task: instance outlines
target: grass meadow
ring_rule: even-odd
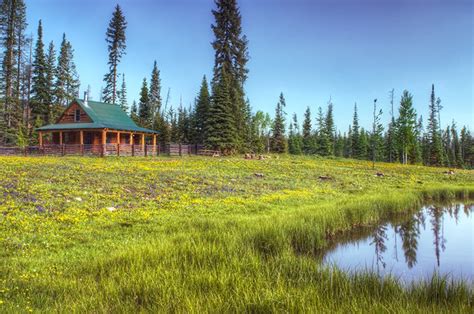
[[[309,157],[272,156],[265,160],[245,160],[240,157],[224,158],[187,157],[182,159],[162,158],[0,157],[0,312],[132,313],[137,312],[248,312],[255,313],[280,312],[474,312],[473,283],[454,281],[447,277],[437,277],[408,286],[401,284],[397,278],[380,278],[374,273],[347,273],[322,266],[315,257],[333,239],[353,228],[375,224],[392,213],[417,209],[423,202],[474,198],[474,171],[459,170],[453,175],[442,174],[447,169],[379,163],[373,171],[370,162]],[[383,178],[375,176],[376,171],[384,172]],[[321,175],[330,176],[330,180],[319,180]]]

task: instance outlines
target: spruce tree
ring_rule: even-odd
[[[270,142],[272,121],[268,113],[265,113],[261,111],[257,111],[253,117],[252,122],[254,131],[257,136],[256,147],[255,149],[257,153],[269,152],[270,148]]]
[[[233,153],[236,148],[236,130],[233,112],[231,111],[232,106],[231,95],[229,87],[231,79],[224,73],[223,79],[215,83],[213,87],[213,94],[209,114],[205,128],[206,138],[206,146],[213,149],[219,150],[226,154]]]
[[[344,157],[349,158],[353,158],[352,147],[352,126],[350,125],[349,124],[348,131],[345,143]]]
[[[361,146],[360,133],[358,116],[357,107],[357,102],[354,106],[354,111],[352,127],[351,138],[351,155],[352,157],[357,159],[362,157]]]
[[[138,107],[138,113],[140,124],[143,127],[149,127],[151,123],[151,114],[149,98],[149,92],[147,82],[145,77],[143,81],[140,93],[140,97]]]
[[[160,114],[162,104],[161,93],[161,85],[160,72],[158,69],[156,60],[155,59],[151,76],[149,92],[149,99],[151,115],[152,123],[152,129],[156,128],[155,124],[156,116]]]
[[[412,95],[406,90],[404,90],[402,96],[400,103],[399,114],[397,121],[397,142],[400,149],[403,164],[408,164],[408,156],[410,149],[412,149],[415,143],[416,139],[416,113],[413,107],[412,99]]]
[[[449,125],[448,125],[442,135],[443,144],[444,146],[445,166],[452,167],[454,162],[454,155],[452,152],[452,146],[451,129]]]
[[[328,130],[326,126],[326,119],[321,107],[319,107],[317,116],[316,120],[318,129],[317,130],[317,138],[318,154],[322,156],[330,156],[332,152],[331,141],[328,134]]]
[[[286,102],[283,94],[281,92],[279,102],[277,103],[273,125],[271,143],[271,151],[277,153],[287,153],[287,142],[285,136],[285,114],[284,109],[286,106]]]
[[[118,93],[118,96],[119,104],[121,108],[124,112],[128,112],[127,90],[125,78],[125,74],[122,74],[122,82],[121,87]]]
[[[460,140],[457,129],[457,126],[454,120],[453,120],[451,125],[452,145],[453,164],[457,167],[461,168],[463,167],[462,150]]]
[[[359,148],[360,146],[359,157],[357,158],[364,160],[364,159],[368,159],[369,155],[370,147],[369,138],[370,136],[367,131],[363,128],[360,129],[359,140]]]
[[[248,58],[248,42],[246,38],[242,33],[241,20],[241,16],[237,5],[236,0],[216,0],[216,9],[212,11],[215,21],[212,27],[215,39],[212,43],[215,53],[215,59],[212,84],[212,91],[220,91],[225,85],[229,89],[223,94],[229,94],[230,102],[230,106],[216,104],[216,107],[225,108],[233,115],[233,120],[234,124],[232,136],[228,136],[227,140],[232,139],[233,142],[226,144],[227,148],[231,146],[233,150],[242,149],[246,131],[246,108],[244,86],[248,72],[247,66]],[[213,95],[213,103],[219,99],[225,100],[227,96],[224,97]],[[210,126],[210,128],[218,129],[218,126]],[[215,142],[216,138],[210,141]],[[223,84],[224,80],[228,81]]]
[[[312,132],[311,112],[309,106],[308,106],[305,112],[304,117],[303,128],[302,132],[303,140],[303,150],[304,154],[314,154],[315,152],[315,147],[314,138]]]
[[[51,41],[48,47],[48,51],[46,57],[45,77],[46,79],[48,91],[46,102],[48,107],[48,118],[47,123],[54,123],[61,113],[61,109],[54,103],[54,89],[55,67],[55,63],[56,59],[55,52],[54,43]]]
[[[372,129],[371,140],[371,150],[372,164],[375,169],[375,162],[381,160],[382,151],[381,153],[383,140],[382,136],[383,132],[383,126],[381,122],[382,109],[377,110],[377,104],[376,106],[377,99],[374,100],[373,117]]]
[[[48,110],[50,95],[50,88],[47,76],[47,60],[44,49],[42,23],[40,19],[38,26],[36,46],[35,48],[33,66],[32,89],[32,111],[34,119],[39,118],[43,123],[48,121]]]
[[[436,101],[435,94],[434,85],[433,83],[431,93],[429,110],[428,127],[428,157],[427,164],[435,166],[440,166],[444,164],[443,157],[443,150],[439,127],[438,118],[438,112],[439,106]]]
[[[388,125],[388,129],[385,138],[385,146],[386,158],[385,156],[386,161],[391,162],[395,161],[397,159],[396,136],[395,138],[396,130],[396,123],[394,115],[394,88],[389,93],[391,107],[390,112],[391,119]]]
[[[334,155],[335,137],[335,132],[336,132],[335,128],[333,112],[333,104],[331,100],[331,99],[328,101],[328,105],[325,120],[325,131],[328,142],[328,156],[330,156]]]
[[[461,155],[461,159],[463,162],[463,166],[469,165],[469,152],[474,149],[473,144],[474,146],[474,143],[470,142],[471,136],[469,131],[466,126],[463,126],[460,133],[460,139]]]
[[[130,116],[132,120],[136,123],[139,123],[138,109],[136,101],[134,100],[132,103],[132,105],[130,111]]]
[[[23,70],[23,58],[27,44],[24,34],[27,26],[26,19],[26,7],[23,0],[3,0],[0,4],[0,56],[3,56],[0,71],[0,143],[9,144],[17,141],[16,133],[23,127],[21,99],[21,89]]]
[[[196,115],[195,119],[196,121],[196,141],[200,144],[205,143],[206,139],[206,134],[205,132],[206,128],[206,124],[208,123],[210,107],[211,106],[211,102],[207,80],[205,75],[202,80],[200,89],[196,104],[196,111],[195,109]]]
[[[293,114],[292,123],[291,122],[290,125],[288,141],[288,152],[291,154],[298,155],[302,154],[302,139],[301,135],[299,131],[299,127],[296,113]]]
[[[104,102],[115,104],[117,99],[117,83],[118,73],[117,69],[122,57],[125,53],[126,45],[126,34],[125,34],[127,23],[119,5],[117,5],[108,26],[106,33],[106,40],[108,47],[109,59],[108,63],[109,67],[109,72],[104,77],[104,82],[106,83],[106,87],[104,88],[102,97]]]
[[[57,61],[56,72],[55,93],[56,103],[64,107],[68,105],[75,97],[78,97],[79,91],[79,79],[74,61],[74,51],[70,42],[66,39],[66,35],[64,33],[63,36]]]
[[[335,138],[335,142],[334,155],[337,157],[344,157],[346,138],[345,140],[345,135],[344,133],[344,137],[339,131]]]

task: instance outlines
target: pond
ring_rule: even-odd
[[[323,257],[323,263],[327,265],[334,265],[343,270],[350,271],[358,271],[371,270],[382,276],[390,274],[406,282],[423,279],[429,279],[436,273],[455,279],[463,279],[474,283],[474,204],[455,204],[447,206],[430,205],[424,207],[414,214],[404,215],[393,218],[373,229],[358,230],[346,236],[339,242],[333,243]]]

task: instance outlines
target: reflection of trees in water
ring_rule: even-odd
[[[387,249],[386,244],[389,239],[387,232],[390,225],[393,226],[394,235],[394,259],[398,260],[398,234],[400,237],[406,264],[410,270],[417,264],[417,252],[421,230],[426,230],[427,220],[431,226],[435,251],[436,261],[439,268],[440,264],[440,253],[446,249],[446,240],[444,236],[444,214],[448,214],[458,220],[463,211],[468,218],[474,211],[474,204],[457,204],[443,207],[435,206],[426,207],[413,215],[391,217],[375,229],[369,228],[362,228],[339,236],[337,240],[330,241],[328,245],[329,249],[322,253],[325,254],[336,249],[341,244],[357,243],[363,240],[373,239],[369,245],[374,245],[378,272],[380,264],[384,269],[386,266],[383,256]]]
[[[388,237],[386,232],[387,230],[387,225],[382,225],[375,229],[373,235],[373,239],[370,245],[374,244],[375,248],[376,259],[377,265],[377,270],[379,273],[379,265],[380,263],[384,269],[386,265],[386,264],[383,259],[383,254],[386,250],[387,248],[384,241],[388,241]]]
[[[409,268],[412,268],[417,262],[417,258],[418,240],[420,233],[420,227],[424,222],[424,216],[419,214],[415,215],[410,219],[398,226],[398,231],[400,235],[402,242],[402,248],[404,252],[405,260]]]
[[[437,262],[437,266],[440,267],[440,252],[445,250],[445,245],[446,241],[444,237],[443,226],[444,219],[443,218],[444,211],[443,208],[436,206],[431,206],[428,208],[428,212],[431,217],[430,221],[432,226],[431,229],[433,233],[434,238],[433,243],[435,247],[435,254]]]

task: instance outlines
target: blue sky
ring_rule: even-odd
[[[325,107],[330,96],[334,104],[336,125],[344,131],[351,122],[353,106],[357,101],[362,125],[369,128],[373,99],[377,98],[384,111],[384,119],[389,117],[389,91],[394,87],[397,105],[404,88],[414,94],[415,109],[426,118],[432,82],[444,106],[442,113],[442,124],[455,120],[460,124],[474,127],[473,100],[473,6],[471,1],[456,1],[334,0],[240,0],[244,32],[248,37],[251,60],[248,65],[250,72],[246,87],[247,94],[254,110],[261,110],[273,113],[280,91],[285,94],[288,114],[297,113],[301,121],[306,106],[310,106],[314,114],[319,106]],[[26,0],[29,30],[35,37],[38,20],[43,19],[44,37],[46,42],[53,40],[57,47],[64,31],[75,49],[75,59],[82,84],[81,92],[91,85],[93,99],[98,99],[103,77],[107,70],[107,50],[105,40],[105,32],[115,4],[120,4],[128,21],[127,38],[127,52],[118,70],[126,75],[129,102],[137,98],[143,77],[149,79],[154,60],[157,60],[161,75],[163,100],[171,88],[170,104],[177,107],[181,97],[184,105],[192,103],[197,92],[203,75],[211,76],[214,56],[210,43],[214,37],[211,31],[213,0],[66,0]]]

